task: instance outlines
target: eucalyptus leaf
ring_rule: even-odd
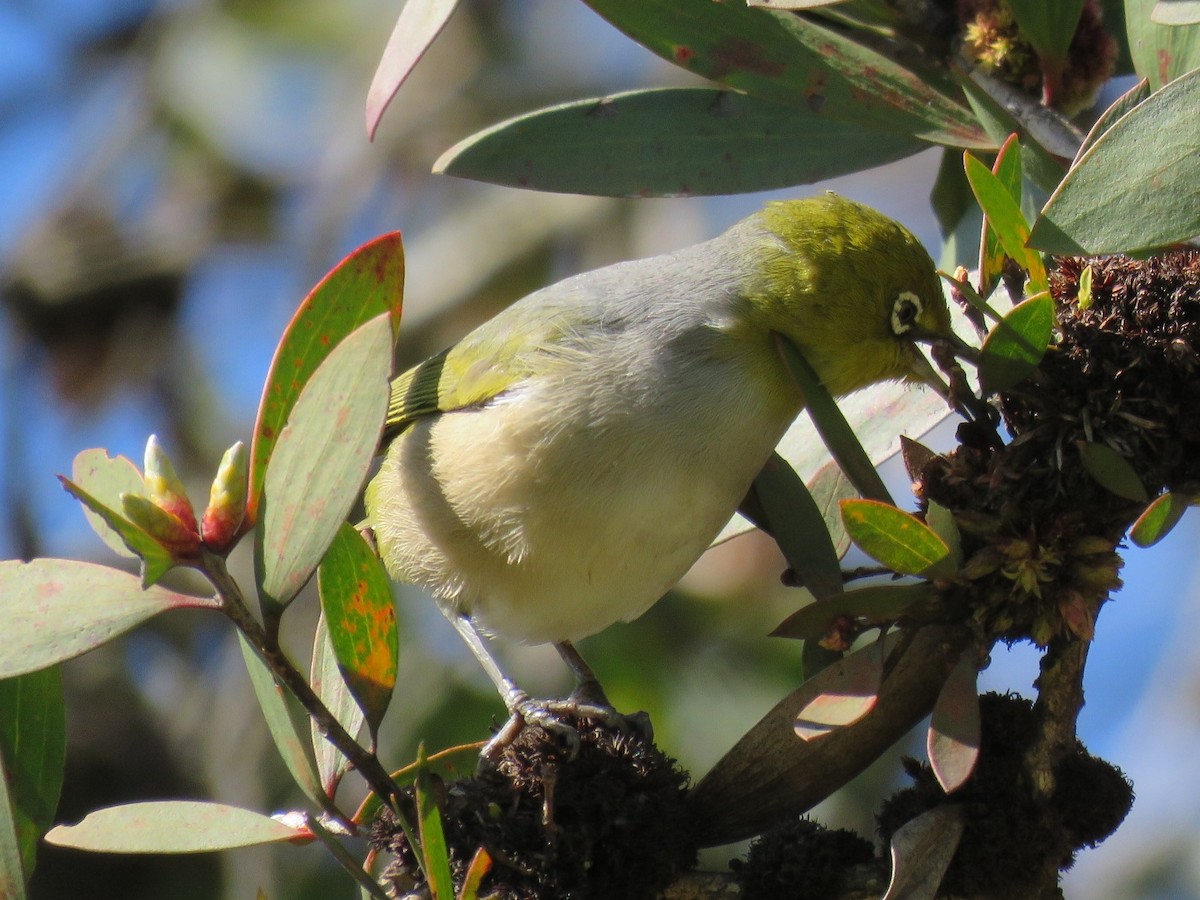
[[[14,900],[25,900],[27,874],[24,868],[22,840],[19,832],[22,828],[22,816],[12,801],[10,794],[11,777],[7,771],[4,759],[0,755],[0,896]]]
[[[1134,523],[1129,532],[1130,539],[1139,547],[1149,547],[1163,539],[1178,523],[1190,505],[1188,500],[1184,495],[1168,492],[1159,496],[1148,506]]]
[[[1137,75],[1150,79],[1151,87],[1158,88],[1200,66],[1200,24],[1159,24],[1153,19],[1161,4],[1155,0],[1125,0],[1125,15],[1129,48]]]
[[[1037,294],[1048,290],[1048,280],[1045,266],[1039,254],[1027,246],[1030,231],[1019,203],[995,174],[977,159],[968,153],[964,159],[965,172],[974,194],[1005,252],[1010,257],[1028,273],[1028,288],[1030,293]]]
[[[958,848],[965,825],[965,806],[944,804],[929,809],[907,822],[893,834],[889,843],[892,871],[888,889],[882,900],[933,900],[942,894],[941,882]]]
[[[322,611],[315,630],[310,682],[313,690],[351,737],[358,736],[365,716],[341,673],[336,655],[330,642],[324,614]],[[310,721],[311,740],[320,782],[326,795],[333,796],[340,780],[349,767],[349,761],[320,731],[315,721]]]
[[[434,165],[434,172],[526,189],[605,196],[681,196],[741,193],[806,184],[881,165],[916,153],[927,145],[917,138],[827,116],[810,109],[728,91],[705,88],[668,88],[636,91],[567,103],[512,118],[468,137],[445,152]]]
[[[831,622],[838,616],[846,616],[868,626],[898,620],[914,607],[927,602],[934,596],[932,586],[927,583],[915,584],[886,584],[863,587],[806,605],[788,617],[771,632],[771,636],[808,640],[817,640],[824,636]]]
[[[835,729],[847,726],[859,721],[875,707],[883,677],[884,644],[880,641],[863,648],[825,670],[820,676],[827,686],[798,711],[794,725],[797,736],[806,741],[811,741],[825,736]]]
[[[932,713],[931,722],[927,735],[927,750],[932,771],[944,791],[949,794],[962,786],[973,771],[978,758],[981,740],[981,721],[977,682],[978,668],[974,648],[968,648],[955,666],[939,694]]]
[[[111,457],[102,449],[88,449],[77,454],[72,465],[71,481],[102,505],[114,511],[120,509],[122,493],[147,493],[141,473],[133,462],[124,456]],[[107,546],[119,555],[130,558],[137,557],[121,536],[120,532],[111,527],[104,516],[94,511],[85,502],[84,511],[89,523]]]
[[[1006,314],[1003,319],[991,330],[981,349],[979,368],[980,383],[985,392],[1003,391],[1014,386],[1034,372],[1045,354],[1052,336],[1055,317],[1053,301],[1049,294],[1043,294],[1020,303]]]
[[[1034,46],[1042,60],[1043,66],[1049,65],[1060,69],[1065,62],[1070,45],[1077,29],[1085,0],[1007,0],[1007,6],[1016,20],[1024,37]]]
[[[1200,183],[1200,117],[1195,114],[1200,105],[1200,69],[1196,69],[1163,87],[1112,124],[1081,157],[1045,205],[1031,233],[1029,244],[1051,253],[1063,255],[1086,254],[1139,253],[1200,235],[1200,207],[1196,185]]]
[[[1200,0],[1157,0],[1151,14],[1151,21],[1157,24],[1175,26],[1200,24]]]
[[[1150,97],[1150,88],[1148,79],[1143,78],[1133,87],[1119,97],[1098,117],[1082,143],[1071,165],[1073,169],[1102,135],[1116,122]]]
[[[945,577],[954,574],[950,549],[934,531],[914,516],[889,504],[867,499],[841,501],[841,507],[847,530],[857,546],[883,565],[900,574]]]
[[[1081,441],[1078,445],[1081,462],[1085,470],[1101,485],[1116,495],[1134,501],[1148,503],[1150,499],[1143,481],[1128,460],[1117,451],[1108,445]]]
[[[111,508],[70,480],[59,475],[59,480],[65,490],[81,503],[90,521],[93,517],[104,525],[105,530],[111,535],[115,535],[126,548],[125,556],[133,556],[140,560],[141,581],[144,588],[153,587],[175,564],[171,552],[151,534],[129,520],[123,513]],[[132,493],[133,498],[141,495]]]

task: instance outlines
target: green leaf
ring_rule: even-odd
[[[965,172],[974,194],[1005,252],[1009,256],[1028,273],[1029,293],[1036,294],[1048,290],[1047,272],[1039,254],[1026,246],[1030,235],[1030,231],[1018,202],[996,175],[975,157],[967,153],[964,157]]]
[[[961,533],[951,511],[945,507],[931,500],[926,511],[926,523],[950,548],[952,561],[956,571],[962,562]]]
[[[1189,239],[1200,233],[1200,209],[1195,185],[1200,184],[1200,117],[1195,114],[1200,105],[1200,68],[1165,86],[1115,122],[1080,159],[1047,202],[1035,224],[1029,243],[1043,250],[1061,255],[1135,253]]]
[[[239,642],[252,686],[270,732],[284,762],[296,783],[310,799],[323,806],[326,801],[313,750],[308,740],[308,718],[295,696],[275,675],[254,646],[239,632]]]
[[[128,551],[122,555],[140,558],[141,583],[144,588],[149,588],[158,582],[175,564],[170,552],[150,534],[130,521],[121,513],[111,508],[70,480],[62,476],[57,476],[64,489],[81,503],[91,522],[93,516],[102,522],[109,534],[116,535]],[[141,496],[137,492],[132,496]]]
[[[492,867],[492,860],[485,848],[481,846],[475,852],[464,876],[463,883],[457,900],[478,900],[483,880]]]
[[[1151,19],[1158,6],[1155,0],[1125,0],[1125,15],[1129,48],[1137,74],[1149,79],[1152,87],[1158,88],[1190,71],[1200,65],[1200,26],[1158,24]]]
[[[155,615],[176,608],[220,608],[216,598],[202,598],[169,591],[157,586],[142,590],[133,574],[98,565],[61,559],[37,559],[30,562],[0,561],[0,593],[5,599],[4,640],[0,641],[0,679],[39,670],[94,649]]]
[[[985,216],[983,220],[979,267],[979,293],[983,296],[989,296],[1002,275],[1005,253],[995,229],[991,227],[990,220]],[[1016,134],[1012,134],[1005,142],[996,157],[992,170],[1001,185],[1020,207],[1021,197],[1021,150]]]
[[[77,454],[72,465],[71,481],[100,504],[112,511],[120,509],[122,493],[147,494],[142,476],[136,465],[123,455],[111,459],[103,449],[88,449]],[[119,555],[132,558],[137,556],[128,546],[119,531],[109,526],[106,517],[94,511],[85,503],[84,511],[89,523],[106,545]]]
[[[450,867],[449,852],[443,829],[441,810],[437,794],[440,788],[428,768],[423,744],[418,748],[417,770],[415,784],[415,793],[422,854],[424,861],[424,872],[431,888],[434,900],[453,897],[454,893]]]
[[[254,811],[215,802],[171,800],[141,802],[109,807],[91,812],[77,825],[59,825],[46,834],[47,841],[59,846],[96,852],[119,853],[184,853],[207,852],[272,843],[312,839],[306,832]]]
[[[388,403],[394,337],[389,315],[382,314],[348,335],[321,363],[292,408],[288,423],[280,434],[265,476],[260,525],[256,533],[256,572],[264,604],[280,609],[289,603],[312,574],[357,499],[378,446]]]
[[[934,531],[915,517],[890,504],[867,499],[841,501],[841,507],[847,530],[857,546],[878,562],[895,572],[908,575],[926,575],[930,577],[947,577],[953,573],[950,549]]]
[[[250,527],[257,519],[268,463],[300,393],[320,364],[353,331],[382,313],[390,314],[394,331],[398,328],[403,295],[404,273],[403,247],[399,233],[392,233],[378,238],[362,246],[339,264],[317,285],[303,302],[289,324],[276,350],[267,378],[259,408],[250,457],[249,492],[245,528]]]
[[[979,753],[981,734],[980,708],[977,687],[978,666],[973,648],[968,648],[954,668],[942,689],[933,710],[930,727],[927,733],[927,751],[932,771],[945,792],[950,793],[962,786],[974,769]]]
[[[804,399],[805,409],[835,459],[862,496],[890,501],[890,496],[874,466],[832,397],[803,355],[788,339],[776,334],[776,344],[786,366]]]
[[[509,119],[457,143],[434,164],[434,172],[520,188],[569,193],[630,197],[706,195],[741,193],[806,184],[873,167],[914,154],[928,145],[913,137],[895,132],[885,132],[749,95],[705,88],[671,88],[637,91],[567,103]]]
[[[1008,5],[1023,35],[1035,48],[1042,59],[1043,66],[1060,70],[1066,60],[1069,47],[1077,29],[1084,2],[1080,0],[1007,0]]]
[[[14,678],[0,680],[0,759],[8,780],[8,801],[16,826],[23,871],[27,875],[34,871],[38,841],[53,822],[62,785],[66,748],[66,723],[61,674],[57,666]]]
[[[1071,165],[1072,169],[1078,165],[1083,156],[1093,147],[1098,139],[1121,118],[1147,99],[1150,95],[1149,79],[1142,79],[1139,83],[1119,97],[1098,117],[1082,143]]]
[[[1179,494],[1167,492],[1155,499],[1143,512],[1131,527],[1129,534],[1131,540],[1140,547],[1149,547],[1161,540],[1174,528],[1188,508],[1189,502],[1187,498]]]
[[[1200,0],[1157,0],[1151,14],[1151,21],[1157,24],[1175,26],[1200,24]]]
[[[840,120],[915,136],[927,141],[966,147],[991,146],[966,108],[930,86],[941,78],[934,70],[915,72],[835,31],[789,13],[748,7],[743,3],[714,3],[709,0],[587,0],[589,6],[639,43],[668,60],[706,78],[729,85],[739,91],[810,110]]]
[[[396,681],[398,662],[398,636],[391,584],[379,558],[352,524],[343,523],[318,569],[319,596],[328,632],[343,679],[364,713],[373,739],[391,700]]]
[[[809,491],[822,517],[827,533],[839,560],[845,555],[851,545],[851,541],[845,529],[838,504],[842,500],[858,496],[854,486],[835,462],[830,461],[819,469],[809,485]]]
[[[1128,460],[1118,452],[1107,445],[1081,441],[1077,442],[1083,467],[1099,484],[1118,496],[1137,502],[1148,503],[1150,498],[1143,482]]]
[[[458,5],[458,0],[406,0],[374,75],[368,93],[366,105],[366,126],[369,139],[373,139],[383,114],[402,84],[444,27]]]
[[[847,616],[865,627],[898,620],[916,606],[928,602],[934,595],[930,583],[916,584],[887,584],[864,587],[809,604],[791,615],[771,632],[770,636],[817,641],[826,634],[831,623],[837,616]]]
[[[310,681],[313,690],[350,736],[357,736],[364,721],[364,715],[341,673],[335,653],[329,639],[324,612],[319,617],[315,632]],[[334,745],[321,734],[315,721],[310,721],[311,739],[320,781],[326,794],[332,797],[341,778],[349,768],[349,762]]]
[[[20,810],[14,807],[10,793],[11,778],[6,770],[4,760],[0,756],[0,897],[23,900],[27,897],[25,888],[27,877],[22,861],[23,849],[21,833],[28,825]]]
[[[1030,375],[1041,362],[1052,336],[1055,317],[1053,301],[1049,294],[1043,294],[1020,303],[1007,313],[1002,321],[991,330],[982,346],[979,367],[981,385],[986,393],[1005,390],[1012,387]]]
[[[819,598],[834,596],[842,591],[843,585],[839,557],[827,531],[822,512],[801,479],[782,457],[773,453],[753,483],[753,488],[763,508],[770,530],[798,581]]]

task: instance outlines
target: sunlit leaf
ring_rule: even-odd
[[[1157,24],[1175,26],[1200,24],[1200,0],[1157,0],[1151,14],[1151,21]]]
[[[444,27],[458,5],[458,0],[405,0],[400,15],[383,53],[369,89],[366,104],[366,126],[368,137],[373,139],[383,114],[402,84]]]
[[[1148,503],[1150,499],[1143,481],[1128,460],[1117,451],[1105,444],[1077,441],[1083,467],[1098,483],[1116,495],[1134,501]]]
[[[965,172],[974,194],[1006,254],[1028,272],[1029,292],[1035,294],[1049,290],[1046,270],[1039,253],[1026,246],[1030,235],[1030,231],[1018,202],[995,174],[976,158],[968,153],[964,157]]]
[[[961,565],[962,557],[961,534],[952,512],[934,501],[929,501],[926,513],[926,523],[946,544],[950,549],[951,560],[956,570]]]
[[[855,544],[874,559],[893,571],[901,574],[943,577],[953,574],[950,549],[934,531],[914,516],[889,504],[867,499],[842,500],[841,506],[846,528]]]
[[[474,134],[446,151],[434,166],[434,172],[527,189],[606,196],[679,196],[741,193],[806,184],[880,165],[913,154],[928,145],[916,138],[896,132],[886,132],[749,95],[706,88],[671,88],[636,91],[567,103],[518,116]]]
[[[1147,99],[1150,95],[1149,80],[1144,78],[1132,88],[1120,96],[1099,116],[1088,133],[1070,167],[1074,168],[1102,135],[1125,115]]]
[[[104,566],[61,559],[36,559],[30,562],[0,561],[0,591],[5,599],[4,640],[0,641],[0,679],[42,669],[94,649],[157,614],[175,608],[219,608],[219,600],[176,593],[157,586],[143,589],[134,575]]]
[[[944,804],[929,809],[907,822],[893,834],[890,843],[892,871],[888,889],[882,900],[933,900],[944,893],[941,889],[942,879],[957,850],[965,825],[965,806]]]
[[[47,834],[46,840],[54,845],[96,852],[119,853],[181,853],[206,852],[271,843],[312,839],[308,833],[258,812],[215,802],[170,800],[142,802],[110,807],[92,812],[76,825],[58,825]]]
[[[1012,387],[1033,373],[1045,354],[1052,336],[1055,317],[1053,300],[1049,294],[1043,294],[1020,303],[1006,314],[1003,320],[991,330],[981,349],[979,376],[981,385],[986,392],[1002,391]]]
[[[310,681],[313,690],[351,737],[358,735],[364,720],[364,715],[341,673],[335,653],[329,639],[324,613],[321,613],[315,632]],[[311,739],[320,780],[326,794],[332,796],[340,779],[349,766],[349,760],[321,733],[316,721],[310,721]]]
[[[120,494],[125,493],[145,493],[145,486],[140,472],[135,464],[124,456],[110,458],[104,449],[88,449],[77,454],[72,465],[71,481],[99,503],[113,511],[121,509]],[[84,511],[90,525],[108,546],[119,555],[131,558],[135,556],[119,533],[107,524],[105,517],[95,512],[85,504]]]
[[[440,787],[426,766],[423,745],[418,750],[417,772],[415,782],[415,793],[422,854],[424,861],[424,871],[434,897],[453,897],[453,886],[450,868],[449,850],[443,830],[441,804],[437,795]]]
[[[8,803],[16,825],[23,871],[27,876],[34,871],[38,841],[53,822],[62,785],[66,750],[66,721],[61,673],[58,666],[0,681],[0,760],[8,778]]]
[[[992,146],[967,109],[933,86],[942,77],[932,68],[914,72],[836,30],[786,12],[747,7],[744,3],[714,3],[709,0],[587,0],[589,6],[639,43],[673,63],[744,92],[818,112],[828,117],[916,136],[924,140],[965,147]]]
[[[979,753],[981,734],[980,706],[976,684],[978,671],[975,653],[969,648],[951,672],[939,695],[933,710],[930,727],[927,733],[927,752],[932,770],[943,790],[949,794],[962,786],[974,769]]]
[[[388,378],[392,367],[393,331],[389,316],[384,313],[347,336],[324,360],[303,389],[278,440],[266,473],[260,526],[256,534],[256,571],[264,603],[278,607],[286,606],[309,579],[357,499],[377,448],[389,398]]]
[[[834,729],[853,724],[869,713],[876,706],[883,673],[883,644],[877,641],[824,670],[819,677],[826,683],[823,689],[799,710],[793,727],[799,737],[807,742],[825,736]]]
[[[1153,16],[1161,7],[1165,12],[1167,8],[1155,0],[1125,0],[1125,17],[1129,49],[1137,74],[1149,79],[1152,87],[1158,88],[1200,65],[1200,26],[1192,24],[1167,25],[1156,22]]]
[[[342,676],[364,713],[372,736],[376,734],[391,699],[397,676],[398,658],[398,636],[391,583],[379,559],[356,528],[344,522],[321,563],[318,573],[319,595],[329,635]]]
[[[457,900],[478,900],[483,879],[492,868],[492,858],[482,845],[476,851],[467,869]]]
[[[986,215],[983,223],[979,267],[979,293],[983,296],[989,296],[1002,274],[1004,260],[1006,256],[1000,240]],[[1021,197],[1021,181],[1022,175],[1020,145],[1015,134],[1009,136],[997,155],[992,170],[999,182],[1016,202],[1019,209]]]
[[[1200,182],[1200,117],[1194,113],[1200,106],[1200,68],[1168,84],[1114,123],[1078,161],[1043,208],[1030,237],[1030,244],[1050,253],[1065,255],[1084,254],[1137,253],[1189,239],[1200,233],[1200,204],[1196,204],[1194,186]]]
[[[66,491],[82,504],[86,514],[101,521],[109,534],[117,536],[126,549],[124,555],[140,558],[141,583],[147,589],[157,583],[175,564],[171,554],[157,539],[127,518],[115,508],[111,508],[70,480],[58,475],[60,482]]]
[[[353,331],[382,313],[390,314],[394,330],[398,328],[404,286],[404,253],[399,233],[392,233],[373,240],[352,253],[328,274],[305,299],[295,314],[277,348],[268,374],[259,408],[250,458],[249,494],[244,529],[256,521],[268,464],[281,433],[302,390],[323,360]]]
[[[839,559],[845,556],[851,544],[841,516],[839,504],[841,500],[856,497],[857,493],[852,483],[836,463],[831,460],[819,469],[809,485],[809,491],[820,512],[827,532]]]
[[[1189,502],[1187,498],[1177,493],[1167,492],[1155,499],[1143,512],[1131,527],[1129,534],[1130,539],[1140,547],[1149,547],[1161,540],[1174,528],[1188,508]]]

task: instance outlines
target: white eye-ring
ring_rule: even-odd
[[[907,333],[913,327],[923,310],[922,302],[917,295],[910,291],[902,291],[896,298],[891,314],[891,324],[893,332],[898,336]]]

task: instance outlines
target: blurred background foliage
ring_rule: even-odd
[[[637,87],[703,84],[625,38],[579,3],[556,0],[475,0],[460,10],[393,103],[373,144],[363,135],[363,98],[399,6],[388,0],[111,0],[24,0],[0,7],[0,417],[0,558],[55,556],[113,561],[53,479],[80,449],[97,446],[138,459],[147,433],[157,433],[198,497],[225,446],[248,436],[272,349],[294,308],[317,279],[351,249],[382,232],[403,229],[409,269],[399,363],[416,362],[527,291],[576,271],[701,240],[758,207],[765,196],[630,201],[524,192],[429,175],[430,164],[454,142],[506,117],[555,103]],[[264,728],[233,638],[223,621],[181,612],[65,666],[70,740],[61,822],[110,803],[165,797],[206,797],[266,811],[299,803]],[[1080,728],[1088,745],[1132,775],[1140,797],[1128,821],[1100,853],[1086,854],[1067,885],[1068,896],[1200,897],[1200,819],[1187,754],[1197,738],[1200,679],[1186,636],[1200,612],[1189,582],[1196,523],[1189,518],[1160,548],[1128,557],[1125,591],[1101,615]],[[711,552],[673,595],[635,623],[613,627],[584,646],[618,707],[650,711],[660,744],[698,776],[798,678],[797,646],[763,638],[795,605],[777,580],[783,567],[771,542],[749,534]],[[151,859],[86,855],[46,847],[31,888],[35,898],[248,897],[324,897],[346,894],[347,884],[319,850],[258,849],[213,856]],[[502,713],[493,691],[431,603],[401,590],[401,684],[382,738],[385,759],[398,766],[411,759],[420,740],[432,749],[479,738],[483,724]],[[827,185],[903,220],[936,252],[942,242],[927,200],[940,163],[937,149]],[[872,832],[871,810],[897,769],[886,759],[818,812],[824,820]],[[516,679],[536,693],[562,692],[566,677],[550,648],[500,648]],[[998,657],[983,686],[1026,691],[1037,670],[1031,653]],[[303,658],[316,614],[314,597],[289,617],[294,655]],[[232,560],[236,573],[251,581],[245,547]],[[1101,106],[1130,82],[1106,88]]]

